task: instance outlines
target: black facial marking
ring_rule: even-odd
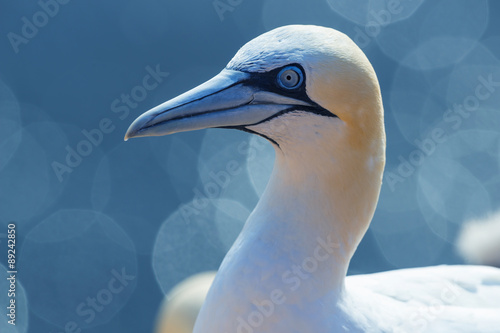
[[[251,77],[239,83],[241,84],[262,90],[271,92],[288,97],[304,101],[311,106],[292,106],[256,123],[237,126],[225,127],[220,128],[226,128],[237,129],[254,134],[260,135],[277,146],[280,147],[278,143],[274,139],[255,131],[248,129],[247,127],[261,124],[270,120],[291,112],[309,112],[317,115],[335,118],[337,118],[337,116],[310,99],[306,91],[306,77],[304,69],[300,64],[293,63],[272,70],[268,72],[259,73],[253,72],[247,72]],[[282,69],[290,66],[297,66],[302,72],[303,77],[302,84],[293,89],[282,88],[278,82],[278,75]]]
[[[259,73],[253,72],[247,72],[250,76],[250,78],[242,82],[242,84],[288,97],[304,101],[313,107],[300,106],[300,110],[313,113],[319,115],[329,117],[337,117],[336,115],[322,107],[318,104],[310,99],[306,91],[306,82],[307,80],[305,72],[302,66],[296,63],[292,63],[272,70],[268,72]],[[290,66],[294,66],[300,69],[304,78],[301,85],[294,89],[285,89],[280,86],[277,80],[278,75],[282,69]],[[279,112],[279,115],[296,110],[297,108],[295,107]],[[265,120],[266,121],[271,119],[278,115],[278,114]]]

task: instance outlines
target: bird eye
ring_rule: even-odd
[[[298,87],[302,84],[303,80],[303,75],[301,69],[295,66],[287,66],[280,71],[277,77],[277,81],[282,88],[289,89],[294,89]]]

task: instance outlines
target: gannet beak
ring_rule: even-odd
[[[294,108],[298,105],[309,107],[313,107],[313,105],[305,101],[282,95],[278,93],[261,88],[261,78],[254,74],[225,69],[221,73],[203,84],[148,111],[137,118],[130,126],[125,135],[125,140],[136,137],[159,136],[181,132],[209,128],[234,128],[243,129],[247,126],[255,125],[270,119]]]

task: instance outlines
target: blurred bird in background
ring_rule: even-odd
[[[158,313],[157,322],[155,330],[156,333],[192,333],[197,316],[215,276],[215,272],[205,272],[191,276],[177,285],[166,295],[162,305]]]
[[[473,219],[465,222],[462,227],[460,234],[457,240],[457,245],[459,253],[470,263],[484,265],[488,265],[500,267],[500,212],[496,212],[483,218]]]

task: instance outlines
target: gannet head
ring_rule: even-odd
[[[254,39],[241,48],[223,71],[210,80],[191,90],[144,113],[133,122],[125,135],[125,139],[144,136],[156,136],[206,128],[234,128],[258,134],[268,139],[275,146],[276,154],[275,171],[268,186],[281,182],[281,186],[273,186],[289,192],[307,191],[302,197],[316,200],[316,204],[336,211],[323,214],[336,214],[338,220],[349,221],[351,230],[358,236],[352,238],[354,244],[361,239],[373,215],[380,191],[385,160],[385,135],[383,119],[383,108],[378,81],[370,63],[362,51],[345,35],[333,29],[315,26],[294,25],[277,28]],[[283,192],[267,198],[267,203],[276,200],[288,200]],[[280,201],[276,206],[283,206]]]
[[[130,125],[124,140],[135,137],[156,136],[206,128],[234,128],[258,134],[266,138],[276,146],[284,150],[303,145],[332,144],[331,140],[345,143],[351,146],[368,145],[370,140],[384,141],[383,112],[378,82],[371,65],[361,50],[345,35],[333,29],[315,26],[292,25],[278,28],[253,39],[241,48],[223,71],[207,82],[142,114]],[[377,155],[383,155],[383,151],[379,151]]]

